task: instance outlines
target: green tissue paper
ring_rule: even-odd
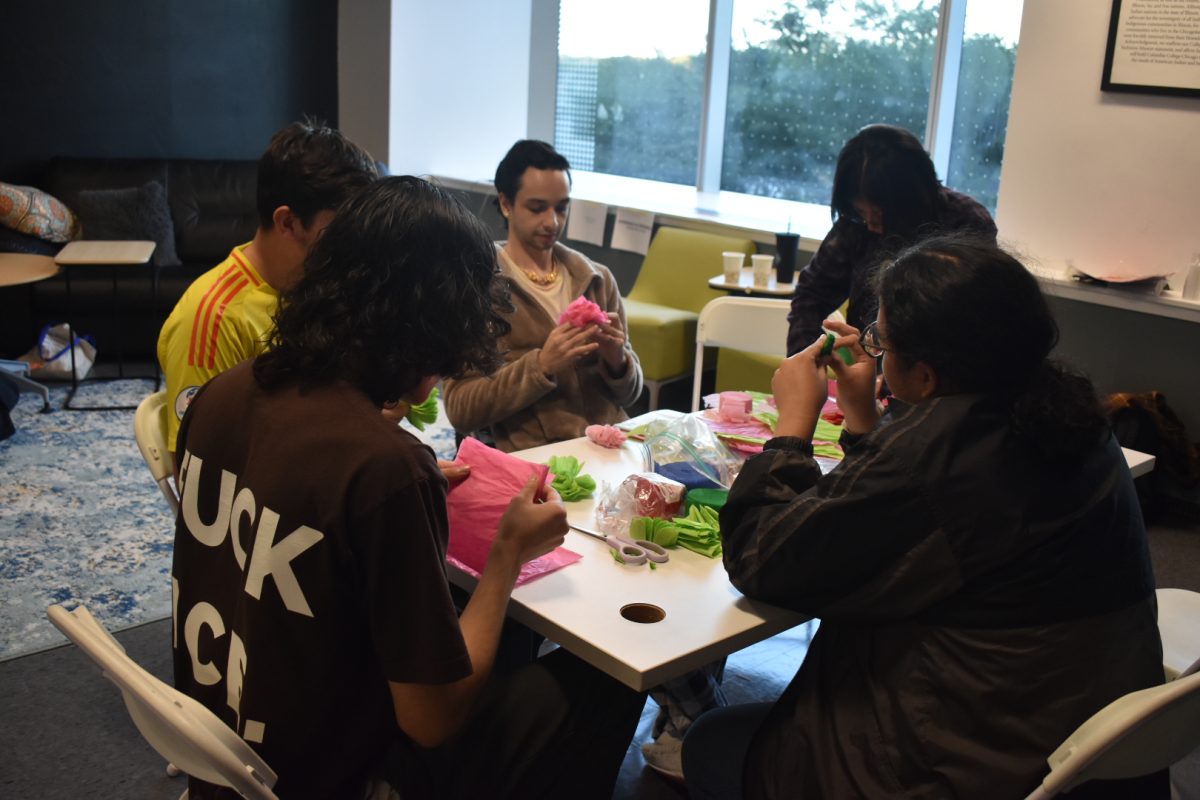
[[[411,406],[405,418],[418,430],[424,431],[426,425],[436,422],[438,415],[437,400],[441,391],[435,386],[424,402]]]
[[[589,475],[580,473],[582,466],[581,462],[573,456],[552,456],[547,463],[550,472],[555,476],[551,487],[567,502],[575,502],[591,497],[596,487],[594,479]]]

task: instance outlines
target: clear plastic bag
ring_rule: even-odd
[[[742,460],[721,442],[706,422],[695,415],[686,415],[670,422],[654,422],[647,428],[645,442],[656,469],[692,488],[696,488],[705,484],[689,481],[685,474],[688,468],[710,484],[726,489],[730,488],[740,469]]]
[[[663,519],[670,519],[681,514],[685,488],[682,484],[653,472],[633,473],[615,486],[607,482],[603,482],[597,497],[595,516],[597,526],[605,533],[624,535],[629,529],[630,521],[636,517],[651,517]]]

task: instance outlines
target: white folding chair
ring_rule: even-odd
[[[61,605],[51,605],[47,612],[50,621],[98,665],[105,676],[121,690],[126,707],[138,730],[155,751],[189,775],[212,784],[233,789],[242,797],[257,800],[277,800],[272,788],[278,777],[253,749],[211,711],[192,698],[160,681],[130,659],[118,642],[94,618],[83,605],[69,612]]]
[[[1200,746],[1200,674],[1192,674],[1158,686],[1130,693],[1112,702],[1081,725],[1049,757],[1050,772],[1026,800],[1046,800],[1090,780],[1131,778],[1149,774],[1168,767]]]
[[[703,367],[703,347],[708,346],[727,347],[744,351],[779,355],[781,362],[785,356],[788,328],[787,314],[791,303],[784,299],[760,298],[728,296],[715,299],[706,304],[700,312],[696,337],[696,356],[693,379],[692,410],[697,411],[700,407],[701,375]]]
[[[1200,671],[1200,593],[1183,589],[1168,588],[1157,590],[1158,625],[1163,648],[1164,673],[1168,681]]]
[[[179,509],[179,498],[172,482],[174,471],[166,441],[166,436],[163,417],[167,400],[166,391],[158,391],[144,398],[137,407],[134,417],[134,432],[138,447],[151,473],[172,510],[177,516]]]

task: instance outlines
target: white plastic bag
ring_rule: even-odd
[[[36,375],[41,378],[67,380],[71,379],[72,358],[70,342],[70,330],[68,324],[62,323],[56,325],[44,327],[39,337],[37,351],[42,363],[36,369]],[[76,381],[84,380],[92,367],[96,354],[96,348],[90,336],[75,335],[73,342]]]

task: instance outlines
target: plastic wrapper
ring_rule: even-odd
[[[597,527],[607,534],[628,534],[631,520],[638,517],[650,517],[668,519],[680,513],[685,493],[685,487],[679,483],[652,472],[632,474],[615,486],[606,482],[602,484],[598,497],[595,515]]]

